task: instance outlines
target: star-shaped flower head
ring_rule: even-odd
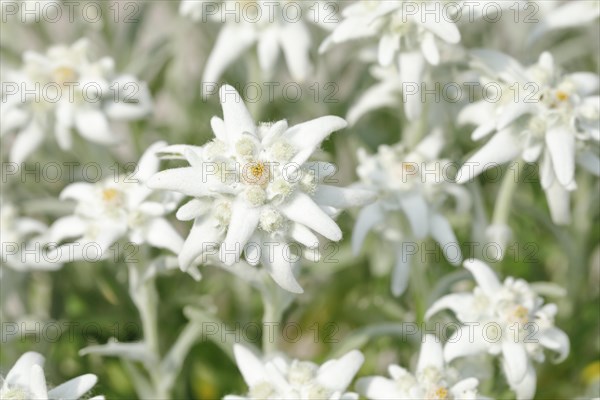
[[[596,175],[600,175],[599,143],[600,139],[600,98],[596,95],[600,81],[596,74],[584,72],[565,74],[556,66],[550,53],[542,53],[537,63],[526,69],[509,56],[490,50],[478,50],[473,52],[477,64],[484,72],[486,82],[498,82],[502,95],[499,101],[482,100],[469,105],[459,114],[459,122],[478,125],[471,135],[475,141],[491,135],[491,139],[469,158],[457,175],[457,181],[462,184],[489,168],[511,161],[520,159],[531,163],[539,161],[541,185],[545,191],[552,218],[556,224],[566,224],[570,222],[569,192],[576,189],[575,174],[576,163]]]
[[[235,359],[249,389],[247,396],[227,395],[224,400],[269,400],[273,399],[324,400],[351,400],[358,399],[357,393],[345,392],[364,361],[364,356],[359,351],[353,350],[338,359],[330,360],[320,366],[311,362],[296,360],[290,361],[281,356],[276,356],[264,362],[250,350],[242,345],[234,344]]]
[[[448,172],[449,160],[437,159],[444,145],[444,140],[441,130],[437,129],[425,138],[412,151],[400,143],[393,146],[380,146],[376,155],[369,155],[363,151],[359,152],[360,164],[357,169],[361,188],[377,193],[378,199],[361,210],[357,218],[352,239],[353,251],[358,254],[369,231],[374,230],[387,242],[392,244],[396,252],[396,262],[392,275],[392,292],[397,296],[403,293],[407,286],[413,253],[405,250],[403,243],[426,239],[429,235],[439,244],[447,260],[458,266],[463,259],[452,227],[445,216],[444,206],[448,199],[454,198],[459,213],[465,213],[470,207],[471,202],[469,193],[459,185],[454,183]]]
[[[336,22],[334,17],[335,9],[330,2],[318,1],[308,2],[256,0],[250,1],[226,0],[218,5],[215,11],[211,8],[210,17],[223,25],[206,63],[203,75],[203,82],[210,83],[216,82],[230,65],[256,44],[259,65],[267,80],[273,73],[281,50],[285,58],[288,69],[293,79],[303,82],[309,75],[313,67],[309,56],[312,41],[309,22],[327,29],[332,28]],[[195,17],[200,14],[201,3],[195,2],[194,6],[183,3],[181,10]],[[213,2],[212,8],[217,4]]]
[[[528,37],[528,45],[544,37],[554,31],[569,28],[581,28],[597,20],[600,15],[600,5],[598,2],[585,0],[572,0],[564,3],[558,2],[551,2],[537,1],[535,6],[539,8],[542,18],[539,18],[539,22],[535,24]]]
[[[12,162],[21,163],[41,144],[47,133],[54,132],[57,143],[63,149],[70,149],[72,145],[72,130],[76,130],[83,138],[98,144],[107,145],[115,144],[119,139],[110,128],[110,120],[128,120],[142,118],[151,110],[152,102],[148,88],[134,77],[125,75],[116,76],[114,72],[114,61],[107,57],[93,62],[89,56],[89,42],[84,38],[69,46],[60,45],[52,47],[44,54],[33,52],[26,52],[23,57],[23,66],[21,70],[7,73],[5,78],[9,81],[3,85],[2,101],[0,112],[3,121],[0,135],[16,130],[18,134],[11,148],[10,158]]]
[[[410,94],[406,96],[404,108],[408,120],[415,120],[422,112],[421,85],[428,65],[437,65],[441,63],[440,44],[458,44],[461,38],[460,33],[454,22],[447,16],[442,16],[441,12],[427,12],[428,9],[441,8],[440,2],[434,1],[415,2],[400,0],[387,0],[385,1],[358,1],[351,4],[342,11],[343,20],[325,40],[318,49],[321,54],[342,43],[359,39],[377,39],[377,60],[380,66],[385,67],[396,65],[397,80],[401,88],[405,84],[411,84]],[[390,90],[376,85],[372,90],[382,91],[382,102],[386,103],[384,99]],[[387,82],[390,86],[397,83],[392,79]],[[374,104],[380,104],[375,100]]]
[[[447,366],[444,360],[441,342],[433,335],[426,335],[422,345],[415,374],[397,365],[390,365],[388,369],[391,379],[380,376],[375,376],[358,379],[357,386],[359,393],[372,400],[412,399],[441,400],[473,400],[479,398],[477,394],[478,380],[474,378],[460,379],[456,370]]]
[[[420,50],[424,58],[432,65],[436,65],[441,61],[438,46],[440,41],[452,44],[459,43],[461,38],[460,33],[454,22],[447,16],[442,16],[439,1],[426,1],[418,3],[400,0],[389,0],[387,1],[361,1],[355,2],[344,9],[342,13],[343,20],[321,46],[320,52],[325,52],[334,45],[352,40],[375,37],[379,39],[378,46],[378,60],[380,65],[388,66],[394,63],[398,54]],[[439,12],[430,12],[436,9],[437,2]]]
[[[543,300],[530,286],[525,280],[508,277],[502,284],[498,279],[490,267],[479,260],[472,259],[464,261],[464,265],[473,275],[477,284],[472,293],[457,293],[446,295],[434,303],[426,313],[426,319],[445,308],[453,311],[459,321],[467,325],[461,328],[449,338],[444,350],[445,362],[450,362],[456,358],[483,353],[501,356],[503,368],[510,386],[516,393],[518,399],[530,399],[534,397],[536,386],[536,373],[532,361],[541,362],[545,361],[544,348],[559,354],[554,362],[560,362],[568,356],[570,346],[568,336],[561,330],[555,327],[554,318],[557,312],[556,304],[544,304]]]
[[[68,185],[62,192],[59,198],[77,201],[73,214],[59,219],[50,227],[50,238],[57,243],[73,240],[77,242],[58,247],[50,257],[64,258],[69,261],[99,257],[95,252],[99,249],[101,255],[107,256],[112,245],[122,238],[127,237],[132,243],[139,244],[146,243],[158,248],[163,248],[179,254],[184,241],[167,220],[166,215],[175,210],[182,196],[176,193],[156,192],[146,187],[146,181],[158,171],[159,161],[156,152],[167,145],[163,142],[156,142],[145,152],[133,173],[113,176],[96,183],[79,182]]]
[[[218,247],[221,261],[229,265],[235,263],[243,251],[247,261],[254,266],[261,262],[279,286],[293,292],[303,292],[292,272],[294,257],[290,253],[290,243],[300,243],[306,256],[316,251],[320,241],[315,233],[337,242],[343,235],[332,217],[344,208],[364,204],[372,199],[372,193],[363,190],[333,187],[324,183],[336,170],[330,163],[307,161],[312,154],[331,133],[346,126],[344,119],[334,116],[327,116],[289,127],[286,120],[270,123],[255,124],[239,95],[232,86],[224,85],[220,91],[224,119],[213,117],[211,124],[216,138],[203,146],[174,145],[161,152],[185,159],[191,166],[162,171],[151,178],[148,184],[151,188],[175,191],[194,198],[178,210],[177,219],[195,221],[179,256],[180,266],[184,271],[200,257],[216,253]]]
[[[70,380],[49,390],[48,389],[43,369],[43,365],[45,360],[41,354],[34,352],[27,352],[20,357],[2,381],[2,386],[0,390],[0,398],[5,399],[47,399],[51,400],[72,399],[79,399],[92,389],[97,381],[97,377],[92,374],[86,374]],[[89,400],[103,400],[105,396],[95,396]]]

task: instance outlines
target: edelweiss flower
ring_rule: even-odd
[[[405,253],[402,243],[423,239],[430,235],[438,242],[449,262],[456,265],[460,264],[462,257],[453,229],[442,213],[441,207],[450,196],[455,198],[458,211],[464,212],[470,208],[470,198],[468,192],[445,176],[449,161],[437,159],[444,143],[441,131],[437,130],[422,141],[413,151],[408,151],[401,143],[394,146],[380,146],[378,153],[372,156],[367,155],[363,150],[359,152],[360,165],[357,170],[361,183],[360,187],[378,193],[378,200],[363,208],[358,215],[353,233],[352,244],[355,253],[359,253],[367,233],[373,228],[388,242],[392,243],[396,251],[396,262],[392,278],[392,292],[397,296],[403,293],[407,285],[412,254]],[[403,220],[408,220],[408,226]]]
[[[207,4],[216,4],[216,2],[211,0],[181,0],[179,10],[180,15],[188,17],[195,21],[199,21],[202,19],[204,10]]]
[[[61,268],[62,264],[49,262],[43,257],[42,250],[42,246],[47,244],[47,226],[43,223],[34,219],[25,217],[19,217],[16,207],[11,203],[1,199],[0,204],[0,260],[8,266],[16,270],[22,271],[30,269],[42,269],[44,270]],[[27,250],[25,253],[21,250]]]
[[[294,360],[290,362],[281,356],[277,356],[267,361],[263,361],[248,349],[241,345],[235,343],[234,350],[236,361],[245,381],[249,388],[249,393],[245,396],[227,395],[224,399],[229,400],[255,399],[260,400],[283,399],[312,400],[338,399],[343,400],[358,399],[358,394],[349,392],[345,392],[364,361],[364,356],[357,350],[351,351],[338,359],[328,361],[321,366],[305,361]]]
[[[357,1],[345,8],[342,13],[343,20],[320,46],[319,52],[323,53],[338,44],[353,40],[367,38],[378,38],[377,58],[380,66],[387,67],[397,63],[400,83],[417,83],[417,93],[406,98],[405,112],[410,121],[420,115],[422,106],[420,95],[420,88],[427,62],[432,65],[438,65],[440,61],[440,43],[456,44],[460,42],[460,33],[454,22],[447,18],[440,18],[439,13],[426,12],[428,6],[439,2],[415,2],[399,0],[389,0],[385,1]]]
[[[86,374],[70,380],[49,390],[47,387],[44,372],[42,368],[45,360],[41,354],[34,352],[27,352],[22,355],[8,373],[2,382],[2,386],[0,390],[0,399],[22,400],[31,399],[48,399],[52,400],[73,399],[79,399],[92,389],[97,381],[97,377],[92,374]],[[88,400],[103,400],[104,396],[96,396]]]
[[[490,50],[478,50],[473,53],[483,67],[493,79],[499,80],[504,95],[499,102],[491,103],[484,100],[469,105],[460,113],[459,122],[479,125],[472,135],[473,140],[477,140],[494,133],[491,139],[465,163],[457,175],[459,183],[464,183],[487,169],[512,160],[522,159],[527,162],[540,161],[540,177],[554,222],[558,224],[565,224],[570,222],[569,192],[576,189],[575,176],[575,162],[579,163],[594,174],[600,175],[600,161],[598,154],[600,111],[600,97],[591,95],[598,90],[599,79],[596,74],[583,72],[565,75],[555,66],[553,58],[549,53],[542,53],[537,64],[525,70],[518,62],[507,56]]]
[[[391,0],[387,1],[358,1],[345,8],[342,13],[344,19],[320,47],[320,52],[325,52],[335,44],[339,44],[351,40],[373,37],[379,38],[378,59],[381,66],[388,66],[393,64],[397,55],[420,50],[423,56],[430,64],[437,65],[440,61],[438,45],[440,39],[445,42],[455,44],[460,42],[460,33],[454,22],[446,18],[442,18],[434,12],[427,12],[428,3],[432,4],[440,2],[426,1],[417,3],[400,0]]]
[[[426,335],[422,344],[415,375],[397,365],[390,365],[388,369],[391,379],[380,376],[362,378],[357,381],[357,388],[359,393],[370,399],[376,400],[393,399],[399,400],[404,399],[425,399],[429,400],[440,399],[457,400],[462,399],[469,400],[478,398],[477,393],[478,380],[474,378],[468,378],[457,381],[458,372],[446,366],[443,357],[442,345],[434,335]]]
[[[385,107],[397,107],[402,98],[401,95],[403,87],[403,82],[395,67],[382,67],[374,64],[370,69],[371,75],[379,81],[364,92],[350,108],[346,118],[349,124],[353,125],[366,114],[374,110]],[[410,100],[407,95],[407,108]]]
[[[464,265],[473,275],[478,285],[472,293],[459,293],[446,295],[434,303],[426,313],[426,319],[444,308],[452,310],[460,322],[467,324],[450,337],[444,349],[444,356],[447,363],[457,358],[485,352],[502,357],[502,365],[511,389],[515,391],[518,399],[529,399],[534,397],[536,385],[536,374],[532,361],[541,362],[545,361],[544,348],[558,353],[555,363],[565,359],[569,352],[569,340],[565,333],[554,326],[554,318],[557,312],[556,304],[546,304],[523,279],[507,278],[502,284],[488,265],[478,260],[472,259],[465,261]]]
[[[307,78],[312,68],[309,56],[311,44],[311,34],[306,22],[311,22],[325,28],[332,25],[331,11],[327,12],[327,3],[318,1],[312,2],[272,1],[263,0],[253,1],[243,1],[227,0],[220,4],[219,10],[211,18],[224,24],[205,66],[202,82],[217,82],[224,71],[253,45],[257,44],[258,59],[261,69],[267,78],[272,75],[281,49],[285,57],[289,71],[293,79],[302,81]],[[285,7],[289,5],[293,6],[291,11]],[[202,5],[194,5],[195,10]]]
[[[160,172],[151,178],[147,185],[154,189],[172,190],[195,198],[177,210],[177,218],[181,220],[194,220],[194,224],[179,256],[181,269],[186,270],[199,257],[210,252],[220,244],[220,259],[229,266],[237,261],[243,250],[248,262],[255,266],[261,261],[275,281],[282,287],[293,292],[303,292],[292,272],[292,258],[289,242],[298,242],[310,252],[317,251],[319,240],[313,231],[338,242],[343,234],[332,218],[340,209],[363,204],[372,199],[372,194],[366,191],[334,187],[320,183],[334,172],[334,167],[328,163],[307,161],[324,139],[334,131],[344,128],[347,122],[336,116],[323,117],[290,127],[285,120],[255,125],[239,94],[230,86],[224,85],[219,91],[225,120],[213,116],[211,123],[216,138],[202,147],[178,145],[163,149],[163,153],[177,153],[190,163],[190,167],[171,169]]]
[[[0,134],[17,131],[18,135],[11,149],[10,158],[12,162],[21,163],[41,144],[47,132],[53,132],[61,149],[70,149],[72,145],[72,129],[77,130],[82,137],[93,142],[106,145],[115,144],[118,139],[111,130],[108,120],[125,120],[141,118],[150,111],[151,105],[150,95],[146,86],[130,76],[114,77],[114,61],[110,58],[103,58],[95,62],[89,60],[89,42],[84,38],[69,46],[56,46],[49,49],[46,54],[27,52],[23,55],[24,67],[19,71],[7,73],[0,113],[3,122]]]
[[[595,21],[600,15],[600,5],[597,1],[579,0],[571,0],[563,3],[557,2],[538,1],[536,2],[539,7],[541,17],[530,34],[529,38],[529,44],[539,39],[549,32],[562,29],[580,27]]]
[[[67,239],[76,238],[75,248],[71,250],[71,243],[55,249],[59,257],[68,257],[70,261],[90,257],[96,257],[98,255],[86,256],[86,251],[100,250],[103,255],[107,254],[109,248],[119,239],[126,236],[135,244],[147,243],[155,247],[167,249],[178,254],[184,241],[164,217],[175,209],[181,197],[174,193],[157,193],[147,188],[146,181],[158,170],[159,162],[155,152],[166,146],[164,142],[157,142],[148,148],[142,157],[134,173],[106,179],[96,184],[80,182],[67,186],[60,195],[60,199],[71,199],[77,201],[74,214],[57,220],[51,227],[51,239],[58,243]],[[50,257],[56,257],[53,252]],[[87,249],[92,246],[92,250]]]

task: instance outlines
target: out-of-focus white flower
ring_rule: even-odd
[[[433,400],[437,399],[468,400],[480,398],[477,394],[478,379],[474,378],[458,379],[458,371],[445,366],[441,342],[433,335],[426,335],[422,344],[415,375],[397,365],[390,365],[388,369],[391,379],[380,376],[374,376],[359,379],[357,383],[357,391],[369,399],[377,400],[396,399],[422,399]]]
[[[179,13],[183,16],[188,17],[195,21],[199,21],[203,18],[205,9],[209,4],[212,10],[214,4],[215,8],[218,3],[217,1],[209,0],[183,0],[180,2]]]
[[[367,233],[373,228],[387,241],[393,243],[396,250],[396,263],[392,276],[392,291],[396,296],[403,293],[407,285],[412,255],[405,251],[403,244],[414,240],[422,240],[430,235],[438,242],[448,261],[456,265],[460,264],[462,257],[455,234],[449,222],[443,214],[441,208],[448,198],[453,197],[457,205],[457,211],[466,212],[470,207],[470,196],[466,190],[453,182],[449,174],[450,161],[437,159],[444,142],[441,130],[436,130],[409,152],[401,143],[394,146],[380,146],[378,154],[369,156],[362,149],[359,153],[360,166],[356,169],[360,178],[360,187],[378,193],[378,200],[364,207],[358,215],[353,233],[352,244],[355,253],[359,253]]]
[[[320,52],[325,52],[334,45],[353,40],[372,37],[379,39],[378,60],[381,66],[391,66],[399,55],[417,50],[421,52],[423,56],[430,64],[436,65],[440,62],[438,45],[439,41],[455,44],[460,42],[460,33],[454,22],[447,18],[441,18],[440,12],[427,12],[429,6],[441,2],[433,1],[416,3],[400,0],[388,1],[361,1],[355,2],[344,9],[342,15],[344,19],[320,47]]]
[[[247,1],[226,0],[221,4],[216,12],[211,14],[211,19],[224,23],[207,61],[203,75],[203,83],[215,83],[229,66],[256,43],[260,67],[267,79],[272,75],[281,50],[284,54],[288,69],[293,79],[301,81],[305,80],[313,69],[310,59],[311,35],[308,23],[312,23],[325,28],[335,23],[331,11],[327,12],[327,2],[316,1],[312,2],[272,1],[265,0]],[[195,10],[202,5],[195,4]]]
[[[141,158],[136,170],[131,174],[112,177],[95,184],[83,182],[74,183],[66,187],[60,195],[61,199],[75,200],[77,204],[73,215],[60,218],[50,227],[50,236],[53,241],[59,243],[68,239],[76,239],[76,243],[60,246],[48,256],[71,261],[81,259],[101,257],[94,252],[99,250],[102,255],[108,255],[109,248],[118,240],[126,236],[135,244],[147,243],[155,247],[167,249],[178,254],[183,246],[183,239],[164,217],[175,209],[182,196],[175,193],[154,192],[146,186],[146,181],[158,171],[159,163],[156,152],[167,145],[163,142],[157,142],[148,148]]]
[[[499,82],[503,95],[499,102],[482,100],[465,107],[459,117],[459,122],[479,125],[471,135],[475,141],[494,133],[490,140],[467,161],[456,176],[459,183],[464,183],[489,168],[514,160],[520,159],[531,163],[540,160],[540,181],[545,191],[553,221],[558,224],[565,224],[570,222],[569,192],[576,189],[575,174],[575,162],[596,175],[600,175],[600,161],[598,155],[600,136],[600,97],[592,94],[598,91],[599,79],[596,74],[583,72],[564,74],[555,65],[552,55],[546,52],[541,55],[537,64],[525,69],[515,60],[503,54],[489,50],[478,50],[473,52],[479,65],[492,80]]]
[[[535,1],[539,9],[541,15],[537,18],[538,22],[531,31],[528,39],[530,43],[539,39],[549,32],[569,28],[574,28],[584,26],[596,20],[600,15],[600,5],[597,1],[579,0],[570,0],[565,2],[551,1]]]
[[[338,359],[330,360],[320,366],[311,362],[297,360],[289,361],[281,356],[276,356],[269,360],[263,361],[247,348],[235,343],[234,348],[235,358],[239,369],[249,389],[248,394],[244,396],[231,395],[225,396],[225,400],[234,400],[251,399],[255,400],[294,399],[302,400],[331,399],[349,400],[358,399],[357,393],[345,392],[364,361],[364,356],[357,350],[351,351]]]
[[[382,67],[374,64],[370,69],[371,75],[376,78],[379,82],[375,84],[365,91],[351,107],[348,111],[346,119],[350,125],[353,125],[366,114],[377,109],[387,107],[397,107],[401,102],[402,98],[401,96],[403,87],[402,80],[395,67]],[[409,107],[410,100],[407,95],[407,103],[405,107]],[[415,95],[418,100],[418,103],[421,104],[419,95]],[[419,104],[415,107],[421,107]]]
[[[427,65],[440,65],[440,43],[455,44],[460,43],[460,33],[454,22],[449,18],[442,18],[439,12],[426,12],[428,6],[441,4],[435,1],[414,2],[399,0],[388,0],[386,1],[357,1],[345,8],[342,13],[343,20],[320,46],[319,52],[323,53],[339,44],[357,39],[374,38],[378,40],[377,61],[383,68],[396,64],[400,88],[404,84],[414,84],[415,94],[406,97],[405,112],[408,119],[413,120],[419,116],[422,108],[421,91],[421,84]],[[383,86],[377,86],[374,90],[382,90],[388,94]],[[371,96],[378,92],[370,92]]]
[[[2,382],[2,386],[0,390],[0,398],[5,399],[47,399],[51,400],[74,399],[79,399],[90,391],[97,381],[97,377],[92,374],[85,374],[54,387],[48,390],[43,369],[43,365],[45,360],[41,354],[34,352],[27,352],[22,355],[8,373]],[[105,396],[95,396],[89,400],[103,400]]]
[[[307,161],[312,154],[331,133],[346,126],[344,119],[334,116],[327,116],[289,127],[286,120],[270,123],[255,124],[240,96],[232,86],[224,85],[220,91],[224,120],[214,116],[211,123],[216,139],[202,146],[177,145],[161,150],[163,154],[172,154],[189,162],[190,167],[171,169],[160,172],[151,178],[147,185],[152,188],[176,191],[195,198],[177,210],[177,219],[195,222],[179,256],[181,268],[185,270],[199,258],[220,246],[220,259],[229,266],[238,260],[243,251],[249,264],[256,265],[261,261],[278,285],[292,292],[303,292],[292,272],[294,255],[290,253],[290,242],[301,243],[308,258],[314,257],[320,240],[313,231],[333,241],[339,241],[343,233],[331,217],[344,208],[361,205],[373,199],[372,193],[366,191],[326,185],[322,182],[336,171],[330,163]]]
[[[62,266],[60,263],[50,262],[44,257],[44,246],[48,243],[47,232],[48,228],[45,224],[32,218],[20,217],[16,207],[11,203],[1,198],[0,205],[0,259],[8,266],[18,271],[33,270],[37,269],[46,270],[58,269]]]
[[[477,286],[472,293],[458,293],[446,295],[434,303],[426,313],[426,319],[443,309],[452,310],[459,321],[467,326],[462,327],[450,338],[444,348],[444,356],[447,363],[457,358],[483,353],[501,356],[503,368],[510,386],[516,393],[518,399],[529,399],[534,397],[536,385],[536,373],[532,361],[541,362],[545,361],[544,348],[559,354],[554,362],[560,362],[568,356],[570,346],[568,336],[553,324],[557,309],[556,304],[545,304],[542,298],[524,280],[508,277],[502,284],[489,266],[479,260],[471,259],[465,261],[464,265],[474,276]]]
[[[106,57],[94,62],[89,59],[89,42],[84,38],[69,46],[52,46],[45,55],[34,52],[26,52],[23,57],[24,64],[21,70],[7,73],[4,81],[0,114],[3,121],[0,135],[13,131],[19,132],[9,154],[12,162],[21,163],[41,144],[46,134],[53,131],[59,146],[63,149],[70,149],[72,145],[72,132],[74,128],[82,137],[93,142],[105,145],[115,144],[119,139],[111,130],[109,120],[123,120],[138,119],[144,116],[150,111],[152,102],[148,88],[134,77],[126,75],[115,77],[113,59]]]

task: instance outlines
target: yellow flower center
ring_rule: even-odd
[[[113,188],[107,188],[102,191],[102,198],[104,202],[109,203],[116,203],[119,199],[119,192],[117,189]]]
[[[448,390],[442,386],[435,391],[434,396],[435,399],[447,399],[448,397]]]
[[[264,171],[264,164],[262,163],[258,163],[250,167],[250,170],[252,174],[255,178],[260,178],[262,175]]]
[[[242,171],[242,178],[246,184],[258,185],[262,187],[266,186],[269,182],[270,174],[268,167],[264,162],[258,161],[260,162],[252,162],[245,165]]]
[[[569,99],[569,94],[563,91],[560,90],[556,92],[556,97],[559,101],[563,102]]]
[[[68,82],[77,82],[77,72],[73,68],[62,66],[54,69],[53,74],[54,81],[59,84],[63,85]]]
[[[529,310],[525,307],[521,305],[517,305],[514,309],[512,313],[512,319],[517,322],[522,324],[526,324],[528,322],[529,318]]]

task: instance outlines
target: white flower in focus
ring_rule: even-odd
[[[223,25],[205,66],[202,80],[206,83],[216,83],[226,69],[251,47],[256,44],[260,67],[266,78],[272,75],[281,50],[285,58],[289,72],[294,80],[304,81],[312,70],[312,64],[310,60],[311,35],[308,23],[313,23],[326,29],[334,24],[330,3],[317,1],[312,2],[278,1],[259,0],[255,1],[244,1],[226,0],[220,5],[219,10],[210,17]],[[194,5],[196,9],[202,5]]]
[[[430,235],[439,244],[447,260],[454,265],[460,264],[462,257],[455,234],[449,222],[443,213],[442,207],[448,199],[453,198],[457,205],[457,211],[464,213],[470,208],[470,197],[468,192],[459,185],[455,184],[448,175],[450,161],[437,159],[444,143],[441,131],[436,130],[417,145],[413,151],[408,151],[401,143],[394,146],[380,146],[377,155],[368,155],[363,151],[358,152],[360,164],[357,169],[360,180],[360,187],[378,193],[378,200],[364,207],[358,215],[352,237],[352,246],[355,253],[359,252],[369,231],[373,229],[386,241],[393,244],[396,252],[396,262],[392,276],[392,292],[397,296],[403,293],[407,286],[411,262],[413,254],[406,252],[403,243],[423,240]]]
[[[148,148],[141,158],[136,170],[131,174],[108,178],[95,184],[83,182],[74,183],[68,186],[62,191],[60,198],[77,201],[74,214],[59,219],[50,227],[50,238],[57,243],[75,240],[75,243],[59,246],[50,257],[66,258],[70,261],[96,256],[95,251],[99,249],[102,255],[108,255],[109,248],[121,238],[126,237],[135,244],[146,243],[158,248],[167,249],[177,254],[183,246],[183,240],[177,232],[166,219],[166,215],[175,210],[181,197],[175,193],[154,192],[146,186],[146,181],[158,171],[159,163],[156,152],[167,145],[163,142],[157,142]]]
[[[79,399],[92,389],[97,381],[97,377],[92,374],[85,374],[54,387],[48,390],[43,369],[43,365],[45,360],[41,354],[34,352],[27,352],[22,355],[8,373],[2,380],[2,386],[0,390],[0,398],[8,400],[47,399],[52,400],[75,399]],[[89,400],[103,400],[105,396],[95,396]]]
[[[177,219],[195,222],[179,256],[181,269],[185,270],[201,256],[209,254],[220,246],[219,254],[221,261],[228,265],[235,263],[243,251],[247,261],[252,265],[262,264],[277,283],[287,291],[303,292],[292,273],[294,255],[289,253],[291,243],[300,243],[307,258],[314,258],[320,241],[315,232],[333,241],[339,241],[343,233],[331,217],[343,209],[364,204],[373,198],[370,192],[326,185],[321,182],[336,171],[330,163],[308,161],[310,156],[331,133],[346,126],[344,119],[334,116],[327,116],[289,127],[286,120],[270,123],[255,124],[238,93],[231,86],[225,85],[220,90],[224,119],[213,117],[211,123],[216,139],[202,146],[175,145],[163,150],[162,153],[173,153],[189,162],[190,167],[171,169],[160,172],[150,179],[148,184],[150,188],[176,191],[194,198],[178,210]]]
[[[501,356],[503,368],[511,389],[515,391],[518,399],[532,399],[536,388],[536,373],[532,361],[541,362],[545,361],[544,348],[559,354],[554,361],[559,363],[567,357],[570,348],[568,336],[553,324],[557,309],[556,304],[545,304],[542,298],[524,280],[508,277],[502,284],[489,266],[479,260],[471,259],[465,261],[464,265],[473,275],[477,284],[472,293],[458,293],[446,295],[434,303],[425,314],[427,319],[441,310],[446,309],[453,311],[459,321],[465,324],[448,341],[444,348],[444,356],[447,363],[457,358],[484,353]]]
[[[479,125],[471,135],[475,141],[493,134],[490,140],[468,160],[457,175],[459,183],[464,183],[489,168],[514,160],[521,159],[528,163],[539,162],[541,185],[545,191],[552,218],[556,224],[566,224],[570,222],[569,192],[576,189],[575,174],[575,162],[596,175],[600,175],[599,143],[600,139],[600,97],[592,94],[598,91],[599,79],[596,74],[583,72],[568,74],[563,74],[555,64],[552,55],[544,52],[537,63],[526,70],[516,61],[506,55],[490,50],[478,50],[473,53],[481,67],[492,80],[501,82],[503,97],[497,102],[478,101],[464,108],[459,117],[459,122]]]
[[[338,359],[330,360],[320,366],[311,362],[296,360],[290,361],[280,356],[276,356],[269,360],[263,361],[247,348],[238,344],[234,344],[234,354],[239,369],[249,389],[247,396],[228,395],[223,399],[230,400],[268,400],[283,399],[312,400],[343,399],[347,400],[358,399],[357,393],[345,392],[364,361],[364,356],[357,350],[351,351]]]
[[[3,121],[0,135],[14,131],[18,133],[10,151],[10,161],[20,164],[41,144],[47,133],[53,132],[60,149],[72,149],[72,130],[76,131],[87,140],[104,145],[116,144],[119,139],[111,130],[109,121],[139,119],[146,115],[151,109],[151,100],[148,88],[134,77],[124,75],[117,78],[114,73],[114,61],[107,57],[94,62],[89,59],[89,42],[84,38],[69,46],[56,46],[49,48],[46,54],[27,52],[22,56],[24,64],[21,70],[7,73],[4,81],[0,114]]]
[[[20,217],[17,209],[13,204],[2,199],[0,203],[0,260],[8,266],[19,271],[34,270],[38,269],[43,270],[51,270],[58,269],[62,266],[61,264],[47,261],[43,255],[44,245],[48,243],[47,236],[48,227],[45,224],[32,218]]]
[[[433,335],[426,335],[420,351],[417,367],[414,374],[397,365],[390,365],[388,369],[391,379],[380,376],[374,376],[359,379],[356,386],[359,393],[372,400],[396,400],[409,399],[420,400],[424,399],[429,400],[473,400],[481,397],[477,396],[477,387],[479,383],[476,378],[469,378],[458,380],[458,371],[446,366],[444,360],[441,342]]]

